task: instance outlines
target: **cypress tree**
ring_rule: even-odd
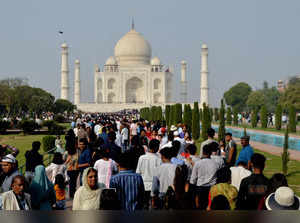
[[[252,111],[251,120],[251,124],[252,128],[256,128],[257,126],[258,112],[256,108]]]
[[[297,132],[296,131],[296,111],[294,106],[292,105],[290,105],[289,108],[289,131],[293,133]]]
[[[263,128],[267,128],[268,119],[266,106],[264,105],[263,105],[260,112],[261,126]]]
[[[217,122],[219,121],[219,112],[218,108],[214,108],[214,121]]]
[[[167,126],[170,126],[170,105],[166,105],[165,110],[165,117]]]
[[[193,115],[191,107],[188,103],[187,105],[187,119],[186,124],[189,131],[191,131],[192,125],[192,115]]]
[[[226,119],[226,123],[227,125],[231,125],[232,123],[232,115],[231,108],[229,107],[227,108]]]
[[[288,129],[290,128],[287,126],[285,133],[284,143],[282,157],[282,171],[284,175],[287,175],[288,171],[289,154],[288,149],[289,132]]]
[[[157,106],[157,115],[158,121],[163,121],[163,117],[162,108],[161,106]]]
[[[282,107],[279,103],[276,108],[275,115],[275,126],[277,130],[281,130],[282,122]]]
[[[224,103],[222,98],[221,103],[221,107],[219,113],[219,123],[218,138],[219,141],[225,139],[225,108]]]
[[[203,110],[204,109],[200,108],[199,113],[199,118],[200,122],[202,122],[203,114]]]
[[[207,107],[205,103],[203,103],[203,111],[202,128],[202,139],[205,140],[208,138],[207,131],[210,126],[210,112],[208,106]]]
[[[192,136],[194,140],[197,140],[200,136],[200,126],[199,115],[199,111],[198,102],[194,102],[194,106],[192,118]]]
[[[233,125],[238,126],[238,112],[236,108],[233,108]]]
[[[176,106],[176,114],[175,118],[176,116],[176,120],[175,124],[180,123],[178,122],[182,123],[182,104],[177,103]]]
[[[211,107],[210,109],[208,105],[209,111],[209,118],[210,124],[213,120],[214,116],[213,110]]]
[[[183,123],[186,124],[187,118],[187,112],[188,114],[187,108],[187,104],[184,104],[183,118]]]

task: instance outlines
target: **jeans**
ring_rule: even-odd
[[[77,184],[77,180],[79,173],[79,171],[78,170],[74,170],[72,171],[67,171],[67,172],[69,179],[69,194],[70,198],[73,198],[75,193]]]
[[[127,150],[128,144],[128,140],[124,140],[124,143],[122,143],[122,152],[125,152]]]

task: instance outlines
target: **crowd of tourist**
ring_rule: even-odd
[[[32,148],[25,153],[26,163],[26,170],[24,176],[19,172],[16,152],[3,152],[8,149],[5,144],[0,148],[1,164],[1,210],[66,210],[66,200],[72,200],[72,210],[124,210],[130,212],[141,210],[290,210],[298,210],[300,200],[289,186],[286,177],[280,173],[276,173],[269,180],[264,174],[266,157],[259,153],[255,153],[249,143],[250,139],[247,135],[241,138],[242,149],[239,153],[231,133],[227,133],[224,141],[216,142],[215,137],[215,131],[210,127],[207,132],[208,138],[198,148],[189,131],[190,127],[181,123],[167,127],[165,123],[160,121],[150,122],[138,118],[138,113],[128,115],[122,114],[85,114],[74,119],[63,140],[58,136],[55,142],[57,149],[53,155],[53,159],[50,165],[44,166],[43,157],[39,152],[41,143],[37,141],[32,143]]]

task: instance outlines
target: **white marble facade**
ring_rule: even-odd
[[[115,55],[108,58],[103,68],[95,67],[94,80],[94,96],[96,104],[144,104],[148,105],[157,104],[163,104],[171,102],[172,98],[172,84],[173,74],[161,64],[160,60],[156,57],[152,58],[151,46],[146,39],[132,27],[132,29],[119,40],[115,47],[114,54]]]

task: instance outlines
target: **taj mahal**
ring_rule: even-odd
[[[174,103],[172,97],[174,91],[173,86],[174,73],[170,68],[164,66],[158,57],[152,57],[152,51],[150,43],[140,33],[135,30],[134,24],[132,24],[131,30],[122,37],[116,44],[114,48],[114,56],[109,57],[102,68],[95,64],[94,75],[94,103],[82,103],[80,99],[80,61],[75,59],[74,82],[74,103],[77,107],[77,109],[86,112],[114,112],[126,109],[138,109],[145,107],[156,105],[160,105],[164,107],[165,105]],[[62,50],[61,59],[61,99],[70,100],[69,74],[68,53],[68,45],[64,42],[61,46]],[[208,96],[208,68],[207,64],[208,54],[208,47],[203,43],[201,51],[201,85],[200,89],[201,93],[200,105],[209,103]],[[187,63],[181,60],[181,67],[180,94],[182,103],[188,103],[187,98],[187,83],[186,79]]]

